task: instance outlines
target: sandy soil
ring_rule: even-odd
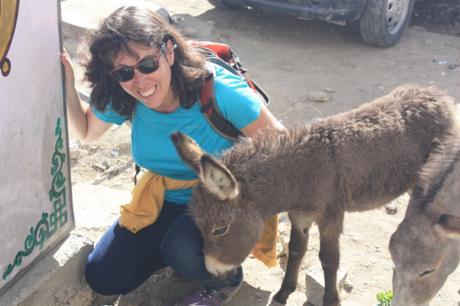
[[[434,84],[443,88],[460,101],[460,13],[458,1],[422,1],[417,3],[412,24],[397,46],[387,49],[376,49],[363,44],[355,27],[341,27],[319,22],[309,22],[242,9],[226,10],[213,8],[206,1],[178,0],[156,0],[168,10],[179,29],[188,36],[197,39],[222,41],[231,44],[249,70],[251,75],[267,89],[272,98],[271,109],[287,126],[347,110],[388,92],[394,87],[406,83]],[[390,236],[403,216],[407,199],[405,195],[396,201],[397,214],[387,214],[384,208],[364,213],[353,213],[346,216],[344,233],[341,239],[341,268],[347,273],[345,290],[343,290],[343,306],[377,305],[376,293],[390,289],[392,265],[387,246]],[[130,132],[127,126],[113,128],[99,140],[90,144],[81,144],[71,137],[72,179],[74,183],[82,182],[127,191],[132,188],[133,165],[130,156]],[[268,305],[281,282],[285,258],[281,258],[281,267],[267,269],[250,257],[245,263],[245,285],[230,305]],[[154,276],[141,288],[115,302],[111,299],[100,299],[94,304],[143,305],[170,305],[181,296],[195,289],[197,284],[188,283],[174,284],[160,274]],[[314,275],[321,274],[317,257],[318,235],[314,227],[309,248],[303,264],[297,290],[288,301],[288,305],[320,305],[321,287],[315,280]],[[460,273],[458,269],[450,278],[431,305],[438,306],[460,306]],[[329,102],[314,102],[311,97],[317,90],[328,96]],[[65,43],[71,51],[75,51],[75,42],[68,39]],[[289,226],[284,222],[282,235],[286,235]]]

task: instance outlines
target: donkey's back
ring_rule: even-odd
[[[326,169],[331,169],[334,173],[323,172],[320,176],[331,175],[335,178],[333,194],[335,194],[334,205],[339,201],[345,205],[344,210],[349,211],[368,210],[386,203],[408,190],[414,183],[415,177],[433,149],[451,133],[456,120],[453,99],[435,87],[422,88],[414,85],[407,85],[398,88],[389,94],[362,106],[350,112],[343,113],[312,125],[310,131],[313,141],[323,143],[321,151],[328,153],[328,159]],[[318,179],[317,188],[321,188],[322,180]],[[310,144],[306,148],[310,151],[314,146]],[[304,158],[311,159],[311,153]],[[323,167],[320,163],[315,165]]]

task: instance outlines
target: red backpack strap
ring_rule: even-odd
[[[188,40],[188,43],[196,48],[205,49],[210,51],[216,56],[217,56],[227,62],[233,64],[234,56],[234,54],[229,45],[222,43],[221,43],[206,41]]]
[[[206,76],[205,77],[204,83],[200,91],[200,99],[199,99],[201,106],[201,112],[207,116],[208,117],[210,117],[212,112],[213,112],[213,103],[212,98],[214,95],[214,80],[212,72],[208,71]]]
[[[265,90],[260,86],[252,79],[251,79],[247,73],[247,71],[242,65],[237,54],[234,52],[228,44],[215,42],[205,41],[189,40],[187,41],[192,47],[196,48],[202,52],[205,56],[207,61],[214,63],[237,75],[242,76],[248,84],[263,100],[265,104],[269,104],[270,100],[269,96]]]
[[[233,141],[237,140],[237,138],[243,135],[239,129],[238,129],[219,112],[217,105],[214,90],[214,78],[213,73],[208,71],[205,81],[201,89],[200,93],[200,97],[201,111],[210,125],[222,136]]]

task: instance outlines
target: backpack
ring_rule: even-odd
[[[239,58],[227,44],[205,41],[188,40],[188,44],[198,49],[204,54],[206,61],[211,62],[225,69],[230,72],[243,78],[247,83],[267,105],[270,101],[268,94],[253,80],[249,76],[246,69],[242,65]],[[218,108],[214,91],[214,77],[212,73],[208,71],[205,81],[200,93],[200,97],[199,101],[201,105],[201,111],[212,127],[222,136],[231,140],[236,140],[242,134],[233,124],[223,117]]]
[[[238,57],[227,44],[205,41],[188,40],[189,44],[204,54],[206,61],[211,62],[227,70],[232,73],[241,77],[245,80],[249,87],[253,89],[264,102],[267,105],[270,101],[269,96],[257,83],[248,76],[247,71],[242,65]],[[201,111],[210,125],[223,137],[234,141],[239,137],[243,135],[236,127],[221,114],[218,108],[214,91],[214,76],[212,72],[208,71],[200,93],[199,101],[201,106]],[[135,164],[135,174],[133,180],[135,185],[137,182],[137,176],[141,170],[139,165]]]

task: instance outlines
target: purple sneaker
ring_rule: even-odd
[[[174,306],[218,306],[223,305],[229,302],[233,296],[238,292],[242,284],[242,280],[237,286],[233,287],[224,287],[219,289],[209,288],[206,287],[195,293],[187,297],[183,300]]]

